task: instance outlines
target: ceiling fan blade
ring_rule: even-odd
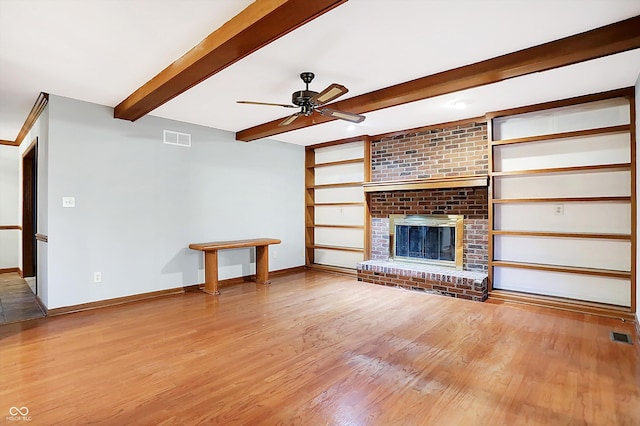
[[[297,106],[287,104],[271,103],[260,102],[250,101],[236,101],[237,103],[242,104],[264,105],[269,106],[279,106],[289,108],[297,108]]]
[[[290,124],[294,121],[301,115],[303,115],[302,113],[298,112],[288,117],[280,123],[278,124],[279,128],[281,126],[285,126]]]
[[[339,84],[333,83],[321,92],[310,98],[310,101],[312,104],[317,106],[325,104],[331,101],[348,92],[347,88]]]
[[[329,116],[340,119],[348,121],[355,123],[359,123],[365,120],[366,117],[362,115],[336,110],[329,108],[323,108],[316,110],[322,114],[322,115]]]

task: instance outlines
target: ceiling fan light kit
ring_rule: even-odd
[[[329,108],[318,108],[323,105],[334,100],[349,91],[346,87],[336,83],[331,84],[321,92],[316,92],[309,89],[309,84],[315,77],[314,73],[310,72],[302,72],[300,77],[306,86],[305,90],[297,91],[292,94],[292,105],[284,104],[260,102],[248,101],[237,101],[237,103],[273,106],[279,106],[289,108],[295,108],[299,107],[300,111],[291,115],[281,122],[278,126],[285,126],[290,124],[300,116],[310,116],[313,112],[317,112],[324,116],[328,116],[355,123],[361,123],[365,118],[365,116]]]

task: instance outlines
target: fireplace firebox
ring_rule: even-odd
[[[390,260],[404,262],[414,262],[449,267],[461,270],[463,266],[463,215],[390,215],[389,231],[390,235]]]

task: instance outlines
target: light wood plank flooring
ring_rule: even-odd
[[[299,425],[640,425],[640,352],[636,346],[610,342],[609,331],[633,333],[632,323],[544,309],[473,302],[361,283],[349,277],[311,271],[274,277],[269,287],[244,284],[224,289],[219,297],[190,293],[0,327],[0,424],[12,407],[28,407],[32,425],[70,424],[147,425],[245,424],[250,425],[294,424]]]

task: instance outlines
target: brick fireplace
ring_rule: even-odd
[[[372,182],[379,183],[380,190],[373,188],[368,189],[368,203],[371,216],[371,260],[358,265],[358,280],[362,281],[439,293],[449,296],[484,301],[487,295],[488,243],[488,188],[485,183],[488,170],[486,123],[468,122],[442,128],[433,128],[423,131],[404,134],[372,141]],[[460,215],[464,215],[463,270],[389,262],[389,215]],[[476,181],[468,186],[458,178],[473,177],[484,178],[485,186],[478,186]],[[449,188],[447,182],[452,182]]]
[[[486,187],[482,188],[430,189],[408,191],[399,191],[372,193],[370,197],[370,208],[372,220],[371,258],[377,260],[386,260],[389,256],[389,214],[426,214],[430,215],[443,214],[464,216],[463,270],[487,271],[488,263],[487,255],[488,243],[488,192]]]

